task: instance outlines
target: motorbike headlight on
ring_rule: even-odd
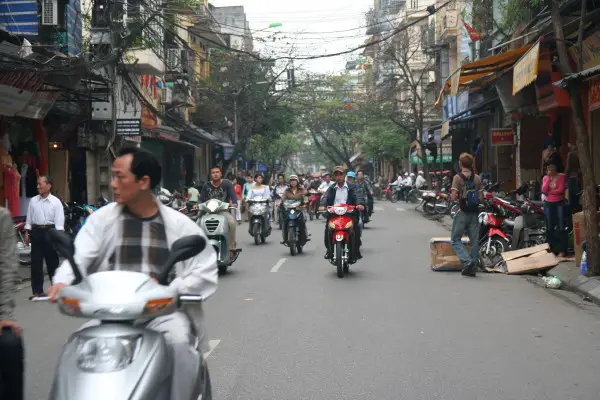
[[[102,373],[115,372],[123,369],[132,363],[139,349],[142,339],[141,335],[131,335],[133,336],[110,337],[96,337],[92,338],[82,336],[78,338],[76,353],[77,353],[77,364],[80,369],[86,372]]]
[[[338,215],[345,215],[347,211],[347,207],[334,207],[334,213]]]
[[[209,211],[211,213],[215,213],[219,206],[219,202],[214,200],[211,200],[206,203],[206,207]]]

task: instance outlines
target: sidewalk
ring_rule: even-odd
[[[600,277],[587,277],[581,274],[577,265],[572,261],[566,261],[559,264],[546,272],[546,276],[555,276],[561,280],[562,284],[561,288],[569,290],[582,296],[584,300],[590,301],[600,306]],[[452,226],[452,218],[449,216],[443,216],[440,218],[438,217],[440,224],[450,231]],[[542,287],[541,282],[537,281],[535,282]]]

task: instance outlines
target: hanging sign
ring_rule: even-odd
[[[538,41],[535,45],[522,56],[517,62],[514,67],[513,78],[513,87],[512,92],[513,96],[525,87],[532,83],[537,78],[538,72],[538,63],[540,48],[540,42]]]
[[[495,146],[514,145],[514,136],[512,128],[501,128],[499,129],[490,129],[491,139],[491,145]]]

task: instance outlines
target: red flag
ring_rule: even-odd
[[[479,33],[475,30],[468,24],[463,19],[463,23],[465,28],[467,31],[472,42],[476,42],[482,39],[482,37],[480,33]]]

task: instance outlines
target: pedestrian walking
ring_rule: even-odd
[[[48,176],[40,176],[37,183],[38,195],[32,198],[30,202],[27,215],[25,228],[27,231],[25,237],[26,246],[31,241],[31,283],[33,295],[29,298],[32,300],[37,297],[44,297],[44,292],[43,287],[44,283],[43,266],[45,259],[48,276],[51,282],[59,263],[58,256],[49,238],[48,232],[52,229],[60,230],[64,230],[64,211],[62,203],[58,198],[51,194],[52,184],[52,179]]]
[[[474,159],[469,153],[464,153],[460,155],[458,162],[460,171],[453,179],[451,199],[458,202],[460,206],[460,210],[453,219],[451,234],[451,240],[453,249],[464,267],[461,273],[466,276],[476,276],[477,267],[479,258],[479,248],[478,244],[479,236],[479,224],[478,219],[479,205],[483,198],[483,189],[481,179],[474,171]],[[465,233],[468,235],[471,249],[470,255],[462,241],[462,238]]]
[[[235,192],[236,192],[237,205],[237,209],[235,211],[235,215],[238,225],[240,225],[242,221],[241,207],[242,195],[242,185],[238,183],[237,178],[234,178],[233,182]]]
[[[17,272],[18,268],[16,253],[16,239],[11,216],[7,209],[0,207],[0,399],[24,400],[24,352],[20,326],[15,319],[14,310]]]

